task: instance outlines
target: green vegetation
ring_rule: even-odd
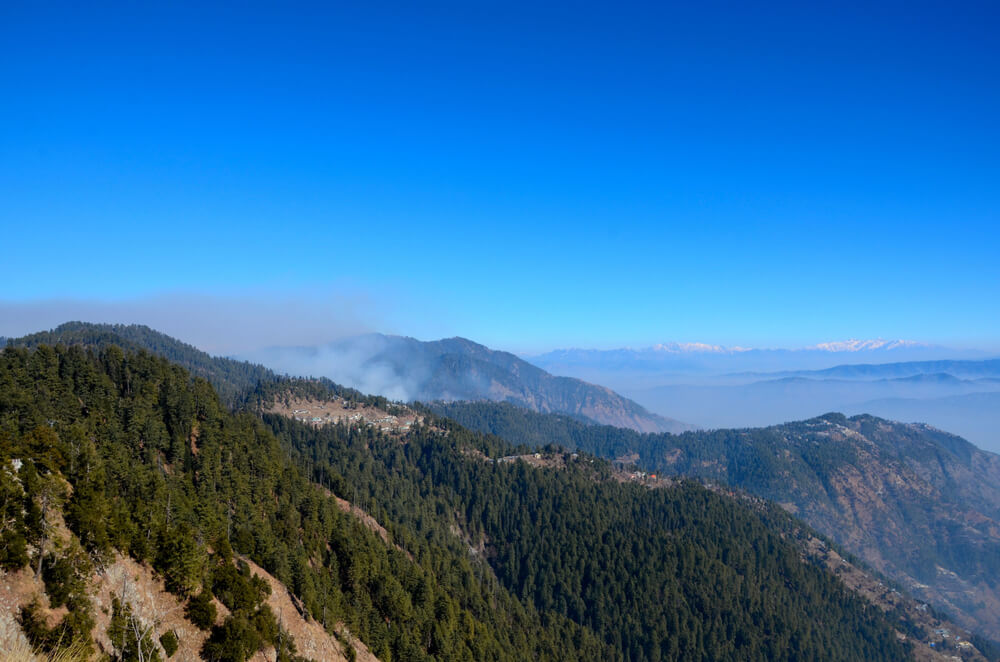
[[[123,604],[118,598],[114,596],[112,607],[112,617],[107,633],[114,649],[114,659],[120,662],[161,662],[159,649],[154,643],[151,634],[151,628],[142,624],[133,614],[130,604]]]
[[[78,322],[67,322],[50,331],[40,332],[14,339],[0,339],[12,347],[35,348],[41,345],[75,345],[99,351],[112,347],[118,347],[129,352],[147,352],[163,358],[208,381],[227,407],[240,407],[272,401],[276,396],[289,394],[308,397],[342,397],[358,403],[384,408],[389,402],[383,397],[366,395],[323,378],[311,379],[295,379],[279,375],[260,365],[222,357],[214,357],[190,345],[177,340],[143,325],[101,324]]]
[[[908,656],[886,620],[819,568],[802,562],[798,550],[782,538],[783,514],[753,509],[690,483],[655,491],[614,481],[609,463],[563,457],[563,469],[536,469],[519,462],[488,461],[516,451],[501,439],[474,434],[443,419],[415,429],[401,441],[370,428],[310,427],[282,417],[234,413],[225,408],[209,383],[162,359],[113,347],[97,351],[40,345],[32,351],[12,347],[0,353],[0,475],[8,476],[0,486],[16,505],[0,504],[12,519],[2,532],[12,540],[24,539],[23,551],[5,556],[9,568],[33,563],[45,534],[43,500],[62,511],[80,546],[79,553],[52,549],[41,559],[51,592],[71,603],[87,558],[105,559],[114,549],[152,565],[187,603],[187,616],[211,633],[201,652],[209,660],[244,660],[261,647],[275,646],[284,660],[296,660],[294,644],[265,603],[267,588],[239,559],[250,558],[290,587],[305,613],[333,632],[340,621],[383,660],[900,660]],[[338,505],[327,490],[364,508],[387,528],[388,542]],[[88,636],[89,604],[75,604],[61,625],[72,639]],[[33,639],[53,645],[61,640],[29,611],[22,620]],[[211,612],[211,594],[232,612],[221,624]],[[132,616],[123,604],[113,617],[126,626]],[[165,635],[149,631],[148,644]],[[142,636],[128,645],[146,648]]]
[[[185,607],[185,617],[201,630],[210,630],[215,622],[217,614],[217,610],[212,600],[212,595],[210,591],[204,588],[196,595],[191,597]]]
[[[330,628],[341,621],[382,659],[439,660],[599,659],[606,651],[593,634],[554,614],[544,618],[497,586],[480,585],[481,566],[424,543],[420,564],[376,535],[305,478],[268,428],[252,415],[227,412],[207,382],[166,361],[144,353],[127,354],[115,346],[96,352],[43,345],[32,351],[8,348],[0,355],[0,470],[16,505],[0,504],[11,519],[3,534],[16,542],[37,537],[29,510],[19,506],[39,502],[41,494],[30,488],[32,471],[44,480],[69,482],[72,491],[63,508],[66,521],[88,555],[102,560],[114,549],[152,565],[179,596],[193,596],[187,611],[202,627],[214,620],[203,598],[213,591],[237,608],[232,617],[214,628],[204,653],[212,659],[239,659],[278,638],[271,613],[259,607],[258,584],[245,584],[215,556],[208,557],[209,541],[222,541],[271,572],[295,592],[305,612]],[[28,612],[23,619],[36,641],[52,644],[88,634],[89,603],[72,606],[61,627],[72,636],[49,631]],[[5,557],[9,568],[33,562],[27,542],[23,551]],[[63,585],[61,565],[56,565],[52,585]],[[441,560],[437,572],[430,566],[432,557]]]
[[[44,331],[14,339],[6,338],[6,344],[11,347],[35,348],[44,345],[76,345],[96,350],[102,350],[114,346],[130,352],[145,351],[164,358],[211,383],[225,404],[230,406],[240,404],[247,393],[255,388],[258,383],[276,378],[274,373],[260,365],[212,356],[190,345],[177,340],[143,325],[101,324],[78,322],[67,322],[50,331]]]
[[[161,635],[159,639],[160,643],[164,650],[167,658],[172,657],[178,649],[179,645],[178,637],[174,631],[168,630]]]
[[[495,438],[490,440],[440,420],[409,435],[406,445],[376,435],[335,426],[316,429],[277,416],[266,418],[314,475],[337,491],[348,487],[343,475],[369,487],[357,496],[385,521],[400,522],[393,538],[409,547],[404,531],[416,529],[440,545],[482,548],[499,583],[543,612],[554,611],[594,630],[616,651],[614,659],[640,660],[675,659],[900,659],[906,655],[875,609],[865,606],[825,573],[800,561],[798,551],[774,532],[788,520],[782,512],[757,513],[691,483],[660,491],[614,481],[607,463],[569,460],[565,469],[540,471],[519,463],[496,463],[474,458],[470,449],[496,456],[513,450]],[[454,513],[443,521],[433,513]]]
[[[645,471],[701,478],[731,485],[779,503],[790,504],[804,521],[841,543],[863,541],[853,548],[859,554],[867,547],[880,550],[891,574],[933,585],[942,580],[938,568],[947,568],[972,585],[991,587],[1000,573],[1000,542],[994,524],[1000,520],[1000,463],[961,438],[926,427],[894,423],[869,416],[826,415],[815,419],[756,429],[699,431],[680,434],[642,434],[626,429],[585,424],[564,416],[538,414],[503,403],[433,403],[432,410],[469,427],[532,448],[554,443],[607,458],[626,458]],[[998,633],[1000,619],[975,596],[965,599],[949,590],[953,607],[958,606]]]

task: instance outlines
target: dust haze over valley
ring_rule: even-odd
[[[178,294],[116,302],[72,300],[27,304],[0,301],[0,334],[10,337],[55,325],[63,311],[91,320],[130,319],[169,329],[205,350],[259,363],[292,376],[322,376],[359,390],[402,402],[440,400],[511,400],[537,410],[579,414],[580,406],[541,400],[525,391],[523,371],[530,363],[554,377],[567,377],[609,389],[636,411],[592,412],[591,420],[649,431],[680,431],[685,429],[757,427],[804,419],[834,411],[851,415],[866,413],[901,421],[926,423],[963,436],[987,451],[1000,452],[1000,363],[989,349],[956,348],[918,341],[846,340],[785,349],[762,349],[693,343],[664,343],[644,349],[566,349],[520,355],[521,368],[514,367],[515,355],[458,338],[448,341],[424,342],[403,336],[368,333],[385,315],[385,307],[368,296],[320,293],[286,299],[267,293],[209,297]],[[485,365],[500,356],[516,372],[502,376]],[[464,360],[484,362],[478,371]]]
[[[604,383],[655,412],[675,416],[704,428],[764,426],[808,418],[832,411],[854,414],[868,413],[898,420],[927,423],[964,436],[986,450],[1000,452],[1000,363],[995,352],[972,349],[955,349],[918,342],[873,340],[829,343],[798,349],[733,349],[697,344],[658,346],[644,350],[560,350],[525,358],[550,372]]]
[[[555,376],[569,377],[608,387],[655,414],[684,422],[684,426],[651,427],[648,431],[705,428],[759,427],[809,418],[833,411],[849,414],[871,414],[909,422],[923,422],[961,435],[987,450],[1000,451],[1000,361],[984,350],[951,348],[912,341],[848,340],[792,349],[729,348],[698,343],[666,343],[642,350],[560,350],[521,357]],[[448,350],[422,351],[434,344],[379,334],[365,334],[311,347],[272,347],[236,355],[288,374],[324,376],[357,389],[402,401],[511,399],[511,392],[491,388],[495,375],[479,374],[474,383],[458,384],[472,374],[465,365],[446,378],[437,359]],[[562,409],[526,404],[542,411],[567,411]]]
[[[1000,25],[1000,3],[615,2],[273,3],[56,3],[0,6],[0,662],[1000,662]]]
[[[851,579],[849,584],[883,607],[907,605],[909,617],[927,623],[913,630],[927,648],[955,626],[921,616],[928,603],[945,610],[957,623],[992,636],[1000,631],[1000,592],[990,581],[1000,546],[1000,457],[977,450],[965,440],[925,426],[833,414],[783,426],[710,432],[656,414],[606,388],[571,378],[554,376],[509,354],[460,338],[429,342],[378,334],[349,337],[317,347],[270,348],[247,357],[291,376],[280,378],[253,364],[212,357],[147,327],[72,323],[38,334],[6,340],[12,351],[58,343],[78,343],[95,349],[116,343],[133,351],[144,348],[181,361],[236,396],[259,379],[253,397],[265,414],[293,419],[318,431],[333,425],[341,434],[353,427],[378,431],[397,444],[425,432],[428,410],[411,411],[407,407],[342,389],[334,381],[399,400],[431,400],[431,409],[468,427],[541,450],[545,453],[511,453],[492,459],[478,451],[475,457],[502,464],[522,460],[532,467],[565,467],[579,456],[560,449],[576,450],[615,461],[615,480],[663,489],[684,476],[710,481],[712,488],[732,496],[727,484],[766,498],[803,519],[897,581],[907,593],[890,590],[874,579]],[[828,380],[863,385],[901,380],[919,387],[991,383],[1000,360],[957,359],[843,364],[820,370],[795,370],[796,362],[785,359],[777,380]],[[949,350],[911,346],[899,359],[923,358]],[[818,559],[834,570],[842,565],[838,554],[828,550]],[[774,407],[788,407],[779,391],[769,394]],[[855,359],[883,358],[881,345]],[[359,509],[379,532],[390,543],[386,529]],[[355,512],[351,500],[341,496],[337,506]],[[449,424],[430,423],[439,434]],[[297,377],[333,378],[326,383]],[[730,380],[749,376],[726,373]]]
[[[556,377],[568,377],[610,389],[650,415],[674,421],[634,422],[635,413],[606,413],[591,419],[648,431],[679,431],[683,429],[757,427],[804,419],[834,411],[851,415],[866,413],[909,422],[922,422],[963,436],[986,450],[1000,451],[1000,365],[988,349],[956,348],[924,342],[880,339],[835,341],[787,349],[762,349],[694,343],[664,343],[644,349],[567,349],[519,355],[526,362]],[[324,376],[358,390],[400,401],[488,399],[517,401],[536,410],[579,413],[574,405],[537,401],[522,392],[521,376],[508,375],[506,385],[492,369],[476,371],[466,364],[440,361],[443,355],[460,356],[474,346],[482,348],[477,360],[512,355],[465,340],[450,347],[382,333],[365,333],[378,326],[387,308],[369,295],[317,292],[285,299],[269,292],[231,296],[195,296],[178,294],[114,302],[72,300],[27,304],[0,301],[0,335],[14,336],[57,324],[63,311],[91,320],[130,319],[170,330],[205,350],[259,363],[291,376]]]

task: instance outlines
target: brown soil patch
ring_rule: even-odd
[[[184,616],[182,600],[165,590],[162,580],[149,567],[117,554],[114,562],[94,574],[90,586],[96,624],[92,634],[99,653],[111,653],[112,646],[106,632],[110,623],[113,597],[118,597],[130,605],[133,613],[158,643],[159,636],[171,630],[177,634],[179,647],[170,662],[201,662],[199,651],[209,633],[197,629]],[[273,592],[267,602],[285,629],[293,636],[298,653],[317,662],[347,662],[344,645],[324,630],[322,624],[302,614],[286,587],[257,565],[248,560],[251,570],[269,583]],[[52,626],[57,622],[66,609],[48,610],[44,586],[31,569],[26,568],[15,572],[0,574],[0,651],[22,649],[27,643],[16,619],[21,607],[38,597]],[[353,647],[360,662],[378,662],[365,645],[350,633],[342,623],[334,626]],[[272,648],[255,654],[251,662],[274,662],[277,652]],[[217,623],[221,623],[228,614],[228,609],[216,600],[218,614]]]
[[[151,638],[158,643],[159,636],[172,629],[178,637],[179,648],[170,662],[199,662],[201,658],[198,653],[208,634],[199,630],[184,617],[182,600],[164,589],[163,583],[148,566],[136,563],[133,559],[116,555],[114,563],[97,573],[93,579],[93,597],[96,625],[93,635],[100,651],[110,653],[113,649],[106,632],[111,620],[113,596],[130,605],[134,615],[146,627],[150,629]],[[161,657],[167,659],[161,649]],[[223,606],[221,613],[226,613]]]
[[[337,398],[333,400],[316,400],[301,398],[280,398],[264,408],[265,412],[278,414],[309,424],[317,426],[336,424],[373,427],[390,434],[402,434],[408,431],[415,425],[423,421],[423,417],[419,416],[412,410],[404,406],[392,406],[390,411]]]
[[[246,560],[252,571],[267,581],[272,590],[267,602],[282,626],[293,636],[298,654],[319,662],[339,662],[347,660],[342,644],[324,630],[321,623],[300,613],[297,601],[282,583],[251,561]],[[352,645],[360,662],[379,662],[361,641],[351,635],[343,624],[337,624],[336,628]],[[269,656],[255,656],[254,661],[274,660],[274,653],[272,649]]]

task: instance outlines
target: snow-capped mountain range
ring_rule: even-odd
[[[530,362],[554,374],[576,377],[604,384],[621,384],[621,377],[628,375],[722,375],[745,372],[767,372],[822,369],[842,364],[986,358],[988,353],[974,350],[956,349],[919,341],[876,338],[821,342],[813,345],[789,348],[763,348],[744,346],[732,346],[695,342],[666,342],[643,348],[624,348],[604,350],[571,348],[555,350],[541,355],[522,357]]]
[[[955,349],[919,341],[878,339],[866,340],[850,339],[794,348],[761,348],[673,342],[638,349],[626,348],[607,350],[567,349],[524,358],[552,374],[573,377],[609,387],[654,412],[708,428],[762,426],[819,415],[829,411],[874,414],[927,423],[959,433],[987,449],[999,451],[997,404],[1000,399],[1000,374],[989,352]]]
[[[757,351],[771,352],[780,351],[813,351],[836,352],[856,352],[882,350],[889,351],[900,349],[931,349],[939,346],[916,341],[899,339],[895,340],[878,339],[852,339],[818,343],[814,345],[798,348],[759,348],[739,346],[731,346],[694,342],[670,342],[656,344],[646,349],[654,352],[677,353],[695,353],[730,354]],[[631,351],[643,352],[643,348]],[[558,352],[575,350],[555,350]]]
[[[900,349],[931,349],[936,346],[925,343],[908,340],[886,340],[885,339],[863,340],[851,339],[844,341],[840,341],[820,343],[804,349],[813,349],[832,352],[852,352],[882,350],[889,351]]]

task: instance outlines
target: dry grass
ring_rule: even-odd
[[[61,649],[57,652],[47,654],[31,646],[12,615],[8,613],[0,613],[0,662],[85,662],[92,658],[92,651],[82,644],[74,645]]]
[[[32,649],[23,638],[14,642],[11,647],[0,653],[0,661],[5,662],[85,662],[91,658],[91,652],[85,645],[76,645],[61,649],[55,652],[47,654]]]

